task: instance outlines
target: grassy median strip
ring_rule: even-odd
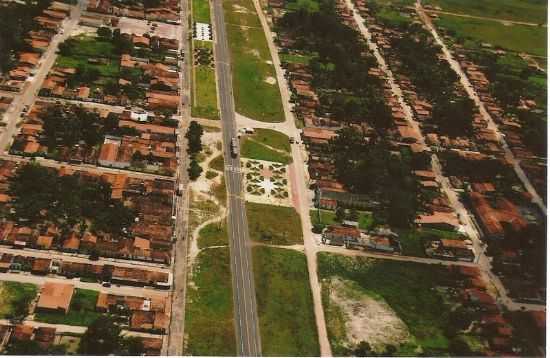
[[[193,21],[198,22],[206,23],[210,23],[211,21],[210,9],[210,5],[208,0],[193,0],[192,3],[192,11]]]
[[[96,306],[99,293],[98,291],[76,288],[70,306],[69,310],[66,314],[59,312],[38,312],[34,315],[36,321],[54,324],[62,324],[80,326],[88,326],[102,314],[96,311]]]
[[[188,280],[193,283],[188,285],[185,324],[187,335],[185,349],[185,355],[218,356],[236,356],[236,341],[234,327],[231,274],[229,248],[223,247],[221,248],[208,248],[201,251],[196,258],[191,277]]]
[[[274,68],[266,39],[252,1],[248,0],[231,0],[224,2],[224,10],[229,46],[231,53],[233,77],[233,85],[236,111],[245,116],[265,122],[284,122],[284,116],[281,99]]]
[[[290,207],[279,206],[247,202],[246,207],[249,230],[250,237],[252,240],[269,244],[284,245],[303,244],[303,238],[301,224],[301,220],[294,208]]]
[[[201,118],[214,119],[219,119],[215,70],[212,63],[212,48],[213,46],[211,42],[194,40],[193,43],[194,51],[193,84],[194,88],[193,95],[192,116]]]
[[[37,288],[35,285],[31,284],[15,282],[0,282],[0,318],[4,319],[19,316],[23,316],[27,312],[29,304],[37,296]]]
[[[311,293],[305,255],[299,252],[291,250],[257,246],[253,248],[253,258],[257,303],[262,344],[262,354],[266,356],[316,356],[320,354]]]

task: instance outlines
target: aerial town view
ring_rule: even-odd
[[[497,356],[542,357],[546,355],[547,161],[547,2],[543,0],[0,0],[0,353],[10,355],[295,356]]]

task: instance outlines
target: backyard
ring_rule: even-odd
[[[41,322],[53,324],[60,324],[80,326],[88,326],[102,315],[96,311],[96,305],[99,293],[98,291],[76,288],[71,302],[69,310],[66,314],[59,312],[37,312],[35,315],[35,320]]]
[[[0,282],[0,318],[3,319],[27,315],[26,314],[30,303],[37,296],[37,288],[35,285],[31,284],[15,282]]]
[[[281,99],[274,68],[265,36],[253,4],[251,0],[234,0],[223,2],[229,46],[231,52],[233,76],[233,85],[236,111],[247,117],[266,122],[283,122],[284,118]]]
[[[253,247],[253,258],[258,312],[262,345],[262,354],[266,356],[316,356],[320,355],[308,274],[305,257],[302,253],[291,250],[265,247]]]

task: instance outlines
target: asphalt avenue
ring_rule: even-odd
[[[224,146],[225,172],[228,195],[228,222],[233,288],[237,349],[237,354],[241,356],[261,356],[261,346],[252,266],[251,251],[245,207],[245,203],[242,197],[242,184],[239,155],[232,156],[229,148],[232,138],[237,136],[231,78],[230,58],[221,0],[215,0],[213,4],[214,50],[218,91]]]

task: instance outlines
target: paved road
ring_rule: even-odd
[[[187,271],[187,254],[189,238],[186,232],[187,228],[188,183],[187,166],[187,141],[185,137],[189,123],[190,115],[189,99],[190,95],[190,70],[189,61],[192,55],[189,53],[188,30],[189,5],[187,0],[181,0],[181,8],[180,12],[182,37],[180,43],[180,49],[184,54],[184,58],[180,63],[180,89],[181,99],[179,107],[181,118],[177,140],[179,155],[178,168],[176,174],[176,184],[184,186],[183,196],[175,196],[174,214],[176,218],[174,232],[177,239],[173,248],[173,263],[172,267],[173,277],[173,288],[170,323],[168,334],[168,339],[164,340],[162,354],[182,356],[184,353],[185,314]]]
[[[239,156],[232,157],[229,149],[231,138],[236,137],[236,127],[231,78],[230,58],[222,5],[222,0],[213,0],[214,51],[219,102],[223,134],[225,165],[225,173],[228,196],[228,219],[231,259],[237,345],[237,354],[241,356],[260,356],[262,351],[257,312],[249,235],[244,201],[241,197],[242,185]]]

